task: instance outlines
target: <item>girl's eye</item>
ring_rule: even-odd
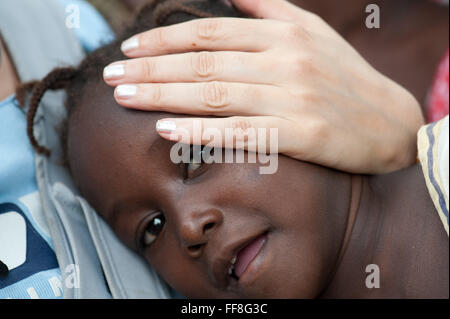
[[[190,162],[186,164],[186,177],[187,179],[192,178],[198,175],[198,171],[204,166],[203,153],[203,146],[197,146],[191,145],[190,150]]]
[[[158,215],[152,218],[149,223],[146,227],[143,238],[143,242],[145,246],[148,246],[152,244],[157,238],[157,237],[162,230],[165,224],[165,219],[163,214],[158,214]]]
[[[202,167],[203,163],[195,163],[191,162],[187,164],[187,169],[186,167],[187,173],[187,178],[191,178],[195,176],[195,172]]]

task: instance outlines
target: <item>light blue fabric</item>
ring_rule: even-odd
[[[108,43],[114,39],[114,34],[110,27],[97,10],[84,0],[60,0],[65,9],[68,19],[71,17],[69,16],[77,11],[73,8],[79,8],[80,17],[79,22],[79,28],[73,28],[73,30],[76,34],[82,46],[86,52],[90,52]]]
[[[46,230],[45,225],[39,224],[40,205],[34,173],[34,159],[32,150],[28,142],[26,132],[26,120],[24,114],[18,107],[13,95],[0,103],[0,239],[0,258],[11,270],[7,277],[0,277],[0,298],[53,298],[63,296],[57,288],[61,281],[61,276],[51,240]]]
[[[10,267],[9,275],[5,277],[0,277],[0,299],[7,298],[62,298],[61,274],[54,251],[53,243],[49,234],[45,219],[42,215],[42,209],[35,176],[34,154],[26,133],[26,117],[24,113],[18,106],[14,95],[0,102],[0,253],[0,260]],[[72,28],[83,47],[88,52],[94,50],[98,47],[107,43],[113,39],[113,33],[101,15],[89,4],[82,0],[60,0],[65,9],[75,8],[68,6],[75,5],[80,15],[80,23],[79,28]],[[71,14],[71,10],[65,10],[67,16]],[[5,234],[12,235],[5,239]]]

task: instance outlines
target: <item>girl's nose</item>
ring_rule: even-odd
[[[211,236],[219,227],[223,220],[222,212],[216,209],[208,209],[203,211],[195,211],[185,214],[180,214],[180,219],[178,227],[179,236],[182,244],[186,249],[189,255],[193,257],[199,257],[202,253],[204,248]]]

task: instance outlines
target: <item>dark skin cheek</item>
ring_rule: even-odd
[[[195,262],[191,260],[179,249],[179,245],[174,238],[167,238],[165,245],[160,245],[154,249],[150,248],[144,253],[147,261],[167,283],[179,293],[190,298],[210,298],[239,297],[229,295],[213,287],[210,283],[210,279],[205,272],[201,270],[203,267],[200,261]]]

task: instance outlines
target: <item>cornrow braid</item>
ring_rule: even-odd
[[[76,76],[77,72],[75,68],[69,67],[65,68],[58,68],[49,73],[43,80],[34,84],[27,114],[27,134],[31,144],[37,153],[49,156],[51,152],[45,147],[39,144],[34,135],[34,121],[38,108],[43,97],[47,90],[57,90],[67,88],[70,84],[72,79]]]

